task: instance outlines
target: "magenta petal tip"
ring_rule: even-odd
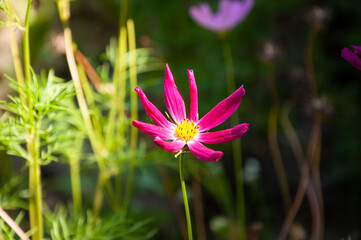
[[[216,163],[217,162],[222,158],[223,154],[223,152],[219,151],[217,151],[217,155],[218,155],[216,159]]]

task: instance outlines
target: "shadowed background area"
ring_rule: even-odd
[[[276,239],[281,229],[287,214],[272,157],[273,153],[269,143],[269,116],[276,103],[279,111],[276,123],[277,140],[291,201],[295,198],[301,177],[300,169],[288,137],[281,123],[282,110],[291,105],[289,117],[305,155],[312,146],[312,134],[317,116],[321,117],[319,171],[320,189],[322,196],[323,239],[346,239],[349,235],[354,240],[361,239],[361,137],[361,111],[361,72],[341,57],[341,49],[361,44],[361,26],[361,1],[313,0],[284,0],[278,1],[256,0],[252,10],[242,22],[227,33],[215,33],[200,26],[189,16],[189,8],[202,2],[209,3],[213,11],[217,11],[218,1],[213,0],[195,1],[132,0],[130,4],[129,16],[134,20],[136,33],[137,47],[152,48],[152,54],[161,60],[164,66],[152,72],[138,75],[138,84],[162,113],[166,110],[163,95],[163,82],[165,62],[169,65],[179,89],[189,110],[189,93],[187,69],[193,69],[198,88],[199,113],[201,117],[227,96],[227,64],[224,53],[224,41],[228,42],[232,53],[235,84],[237,88],[243,85],[246,91],[238,112],[240,121],[250,124],[249,130],[241,138],[242,146],[246,223],[249,239]],[[183,218],[182,198],[180,193],[176,159],[172,155],[156,147],[149,136],[139,131],[139,136],[146,150],[144,165],[137,166],[131,212],[136,216],[150,216],[160,229],[154,239],[181,239],[185,222],[176,221]],[[197,160],[190,154],[185,157],[187,178],[189,182],[191,209],[199,208],[192,200],[200,197],[196,194],[202,192],[205,230],[208,239],[227,239],[225,233],[237,227],[231,219],[236,199],[234,177],[232,144],[228,143],[212,147],[225,153],[219,162],[204,162]],[[111,38],[117,37],[121,0],[76,0],[71,2],[71,14],[70,24],[77,47],[88,59],[95,69],[104,61],[104,53]],[[51,1],[40,1],[38,9],[34,7],[30,29],[30,40],[32,64],[37,73],[42,69],[54,69],[57,76],[70,80],[60,35],[62,30],[55,3]],[[46,190],[45,199],[52,209],[57,202],[69,202],[71,198],[68,167],[60,163],[53,163],[43,168],[43,176]],[[312,210],[305,195],[290,230],[291,239],[309,239],[312,226]],[[0,184],[4,184],[11,175],[17,175],[25,161],[9,157],[2,151],[0,165]],[[82,183],[85,205],[91,205],[97,171],[91,166],[85,164],[82,168]],[[1,27],[0,37],[1,65],[0,72],[12,75],[11,58],[8,52],[6,29]],[[6,98],[6,80],[1,76],[0,98]],[[139,106],[139,121],[150,122],[142,106]],[[231,122],[227,121],[215,130],[232,127]],[[317,85],[317,94],[312,93],[311,77]],[[17,0],[16,6],[19,11],[25,7]]]

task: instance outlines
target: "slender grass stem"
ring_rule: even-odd
[[[71,157],[69,158],[70,164],[71,183],[72,189],[73,205],[75,216],[80,216],[80,214],[82,210],[82,202],[81,189],[80,170],[79,158],[77,157]]]
[[[125,143],[125,139],[124,132],[125,134],[124,126],[126,121],[125,116],[125,97],[126,77],[126,73],[125,54],[127,50],[127,31],[125,26],[121,26],[119,34],[118,43],[117,56],[114,68],[113,81],[114,87],[114,91],[111,97],[111,104],[109,112],[108,123],[106,134],[106,139],[108,148],[112,148],[114,143],[117,142],[117,148],[122,152]],[[122,178],[120,174],[116,177],[116,193],[118,200],[122,199],[123,195],[122,186]]]
[[[26,13],[24,28],[23,44],[24,52],[24,60],[25,76],[26,82],[29,84],[31,80],[30,60],[30,53],[29,34],[29,18],[32,1],[33,0],[28,0],[27,8]]]
[[[29,202],[29,207],[30,223],[31,229],[36,230],[33,236],[33,240],[39,240],[43,239],[43,233],[42,200],[42,193],[41,172],[38,153],[39,145],[39,140],[38,140],[35,128],[33,128],[31,132],[32,138],[27,141],[27,148],[29,156],[29,191],[30,195]]]
[[[118,77],[117,87],[118,85],[117,92],[117,107],[118,117],[116,123],[117,130],[116,135],[117,136],[124,140],[120,142],[120,146],[117,146],[122,149],[125,143],[124,141],[125,137],[125,128],[126,118],[125,113],[126,107],[125,109],[126,86],[126,66],[125,55],[127,51],[127,31],[125,26],[120,29],[119,46],[119,53],[117,61],[118,63],[118,72],[117,79]]]
[[[19,49],[14,33],[15,28],[12,26],[8,26],[8,29],[10,44],[13,60],[14,67],[16,78],[18,82],[21,87],[19,90],[20,100],[22,103],[26,103],[26,99],[25,98],[23,89],[21,89],[25,87],[24,72],[23,74],[22,64],[20,58]],[[9,19],[7,19],[8,24],[9,23]]]
[[[18,44],[14,33],[16,29],[12,25],[11,19],[10,16],[6,16],[6,21],[8,25],[8,30],[10,43],[11,51],[13,59],[14,69],[16,76],[16,78],[20,86],[23,88],[25,87],[25,82],[24,75],[21,62]],[[5,0],[6,4],[9,8],[11,11],[12,16],[14,17],[17,24],[21,24],[9,0]],[[22,103],[23,104],[27,104],[26,101],[24,94],[23,89],[20,88],[19,91],[20,99]]]
[[[83,91],[84,91],[84,95],[87,100],[87,102],[89,106],[90,111],[94,113],[91,116],[92,124],[93,122],[93,127],[95,132],[99,138],[99,139],[103,139],[102,128],[101,122],[100,119],[101,113],[98,107],[96,106],[93,92],[90,85],[87,77],[85,71],[85,66],[80,64],[77,67]],[[76,57],[78,61],[80,55],[86,60],[85,56],[84,56],[78,51],[77,50],[76,55]]]
[[[39,240],[43,239],[42,195],[41,173],[39,155],[39,141],[37,131],[37,124],[35,118],[33,114],[33,104],[31,98],[27,99],[27,104],[29,111],[29,126],[31,126],[27,134],[30,136],[26,144],[29,157],[28,156],[29,166],[29,191],[30,193],[29,206],[30,224],[32,229],[37,229],[33,236],[33,240]],[[30,85],[32,80],[31,76],[30,53],[29,28],[29,17],[31,8],[32,0],[28,0],[26,12],[24,28],[23,45],[24,65],[25,79],[27,84]]]
[[[311,210],[318,209],[318,203],[313,201],[314,198],[312,194],[315,192],[313,184],[310,180],[310,168],[304,153],[300,142],[295,130],[292,125],[289,119],[289,114],[292,107],[296,99],[297,93],[292,99],[286,102],[283,107],[281,113],[281,124],[292,149],[294,155],[297,161],[298,165],[301,175],[301,180],[294,199],[282,226],[278,239],[281,240],[285,240],[286,238],[292,223],[298,212],[306,192]],[[312,229],[311,233],[312,239],[319,239],[319,228],[318,230],[320,216],[316,213],[312,212]]]
[[[187,223],[188,235],[188,239],[191,240],[193,239],[192,229],[190,213],[189,207],[188,200],[185,183],[183,175],[183,153],[179,154],[179,169],[180,179],[182,191],[184,203],[185,210]]]
[[[307,151],[307,157],[310,164],[311,169],[312,177],[319,206],[320,216],[320,234],[319,238],[322,239],[323,235],[324,221],[325,221],[324,217],[323,200],[321,185],[320,175],[319,171],[321,148],[322,124],[322,118],[319,113],[315,113],[313,120],[313,127],[311,131],[311,134]],[[319,29],[316,25],[310,31],[307,40],[304,55],[305,68],[307,76],[309,82],[309,86],[312,98],[318,98],[317,83],[314,69],[313,58],[314,47]]]
[[[73,54],[72,37],[71,31],[69,27],[65,27],[64,30],[65,45],[66,51],[66,55],[69,67],[76,91],[76,94],[79,105],[87,130],[94,151],[99,152],[99,145],[95,144],[97,142],[92,123],[87,105],[82,88],[78,72]]]
[[[130,81],[130,101],[131,115],[131,119],[138,119],[138,111],[137,106],[138,104],[137,99],[137,95],[134,89],[137,85],[136,51],[136,42],[134,22],[131,18],[127,22],[128,37],[129,53],[129,69],[130,77],[129,75]],[[127,186],[123,205],[125,210],[128,208],[133,190],[134,180],[134,174],[135,176],[134,170],[136,158],[137,143],[138,133],[137,128],[133,127],[132,126],[130,134],[130,162],[128,170]]]
[[[33,167],[32,171],[34,172],[33,178],[34,176],[35,194],[36,215],[37,221],[37,230],[38,230],[36,234],[38,237],[38,239],[43,239],[43,233],[44,235],[43,226],[43,218],[42,214],[43,210],[42,197],[42,187],[41,176],[41,172],[38,153],[39,147],[39,142],[37,138],[35,141],[34,157],[33,158],[35,161],[32,166]]]
[[[313,192],[314,190],[316,198],[312,198],[313,200],[316,199],[317,207],[316,209],[320,212],[314,213],[316,217],[319,221],[317,225],[318,228],[313,239],[318,239],[316,240],[322,239],[323,234],[324,222],[323,198],[322,195],[321,182],[319,172],[320,158],[321,150],[322,122],[321,118],[316,114],[314,119],[313,126],[309,142],[308,150],[307,155],[308,161],[311,167],[311,172],[312,180],[314,187]]]
[[[238,138],[232,142],[233,155],[234,169],[235,178],[236,198],[236,205],[237,219],[240,237],[241,240],[243,240],[246,238],[245,227],[246,223],[245,212],[245,205],[243,183],[242,157],[242,149],[241,140]],[[227,83],[227,87],[228,95],[232,94],[236,90],[235,81],[234,67],[231,46],[228,38],[223,39],[223,49],[226,71]],[[231,116],[231,121],[232,127],[240,123],[239,119],[238,110]]]
[[[71,30],[68,24],[68,21],[70,17],[70,4],[69,0],[57,0],[57,4],[61,21],[62,21],[64,30],[64,34],[65,48],[66,56],[69,68],[74,84],[76,92],[76,95],[80,109],[87,131],[88,136],[98,164],[100,172],[99,173],[99,178],[98,185],[96,189],[95,198],[98,201],[94,201],[93,210],[94,216],[98,216],[102,205],[103,196],[103,187],[106,186],[111,187],[111,183],[107,183],[109,179],[104,172],[105,166],[105,159],[107,156],[107,151],[103,147],[102,143],[95,132],[88,108],[86,100],[84,94],[77,67],[74,55],[72,36]],[[111,188],[108,192],[112,192]]]
[[[272,106],[269,114],[268,121],[268,140],[272,158],[276,172],[276,174],[281,192],[282,195],[285,212],[288,212],[289,208],[291,204],[291,199],[289,191],[288,184],[285,172],[279,147],[278,142],[278,133],[277,135],[278,128],[279,100],[277,88],[274,77],[273,68],[272,64],[269,68],[268,81],[269,89],[272,101]]]
[[[76,146],[80,146],[78,148],[70,150],[68,150],[67,155],[69,162],[70,169],[71,185],[72,190],[73,206],[75,216],[80,216],[82,209],[82,193],[81,188],[80,167],[80,151],[81,147],[83,144],[83,137],[81,136],[77,136],[75,140],[75,142]]]

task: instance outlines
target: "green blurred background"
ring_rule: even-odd
[[[361,126],[361,111],[361,73],[340,56],[342,48],[361,44],[361,1],[355,0],[342,1],[334,0],[323,1],[299,0],[256,0],[254,8],[246,19],[228,34],[231,45],[237,86],[245,85],[246,94],[240,106],[241,120],[250,124],[250,129],[242,138],[245,173],[245,192],[247,225],[261,224],[260,239],[275,239],[285,217],[278,185],[267,142],[267,120],[271,105],[268,87],[270,65],[261,59],[264,44],[270,41],[279,48],[280,55],[271,63],[282,105],[295,90],[299,90],[299,98],[291,113],[291,119],[304,147],[306,147],[312,126],[312,110],[308,85],[304,68],[304,54],[307,38],[314,25],[309,15],[316,5],[328,13],[323,28],[317,33],[313,54],[313,60],[319,95],[326,98],[332,107],[323,124],[320,174],[324,201],[325,225],[324,239],[341,239],[351,235],[353,240],[361,239]],[[222,39],[216,34],[197,25],[188,14],[189,7],[200,2],[209,2],[215,11],[218,1],[212,0],[197,1],[131,0],[130,16],[135,22],[138,47],[152,48],[157,56],[170,66],[177,85],[187,104],[190,100],[186,69],[193,69],[198,87],[200,117],[227,96],[225,67],[222,49]],[[147,164],[137,171],[136,186],[133,204],[134,211],[154,218],[161,230],[155,239],[181,239],[159,170],[164,167],[174,188],[178,188],[178,172],[171,167],[177,162],[170,153],[164,153],[153,145],[150,138],[141,132],[139,136],[148,143]],[[90,60],[95,67],[103,61],[102,56],[111,38],[117,37],[120,0],[76,0],[71,3],[72,13],[71,26],[77,46]],[[32,62],[36,70],[54,68],[58,76],[70,79],[65,57],[56,53],[52,45],[56,35],[62,31],[54,1],[40,1],[39,7],[34,13],[31,28]],[[49,202],[67,201],[71,198],[67,167],[55,162],[43,170]],[[189,168],[215,169],[219,172],[224,168],[224,174],[214,175],[203,181],[221,181],[225,178],[232,182],[233,177],[231,144],[221,144],[213,148],[224,151],[224,156],[220,162],[206,163],[187,157],[192,164]],[[161,111],[165,110],[163,98],[163,70],[141,76],[137,79],[148,97]],[[299,184],[300,174],[285,135],[279,126],[279,143],[292,198]],[[209,239],[216,239],[209,225],[216,216],[222,216],[226,213],[207,186],[211,184],[202,182],[205,219]],[[309,233],[310,225],[310,211],[305,199],[295,220]],[[92,196],[92,184],[97,176],[91,168],[84,167],[83,174],[84,195]],[[228,197],[231,204],[235,201],[232,183]],[[13,160],[14,171],[22,165],[22,160]],[[140,120],[147,121],[147,117],[140,106]],[[8,161],[0,161],[0,169],[7,169]],[[6,181],[7,172],[0,175],[0,180]],[[227,121],[219,129],[230,126]],[[19,4],[19,9],[26,6]],[[179,195],[178,204],[182,203]],[[4,44],[1,49],[8,47]]]

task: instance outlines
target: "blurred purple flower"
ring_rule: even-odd
[[[361,60],[359,56],[357,55],[361,55],[361,47],[359,46],[352,46],[354,52],[347,48],[342,49],[341,56],[348,61],[355,67],[360,70],[361,70]]]
[[[218,12],[213,13],[209,5],[205,3],[195,6],[190,7],[189,13],[195,22],[196,22],[201,26],[215,32],[224,32],[229,30],[233,28],[243,20],[244,20],[252,8],[254,4],[254,0],[245,0],[241,1],[235,0],[219,0]]]

